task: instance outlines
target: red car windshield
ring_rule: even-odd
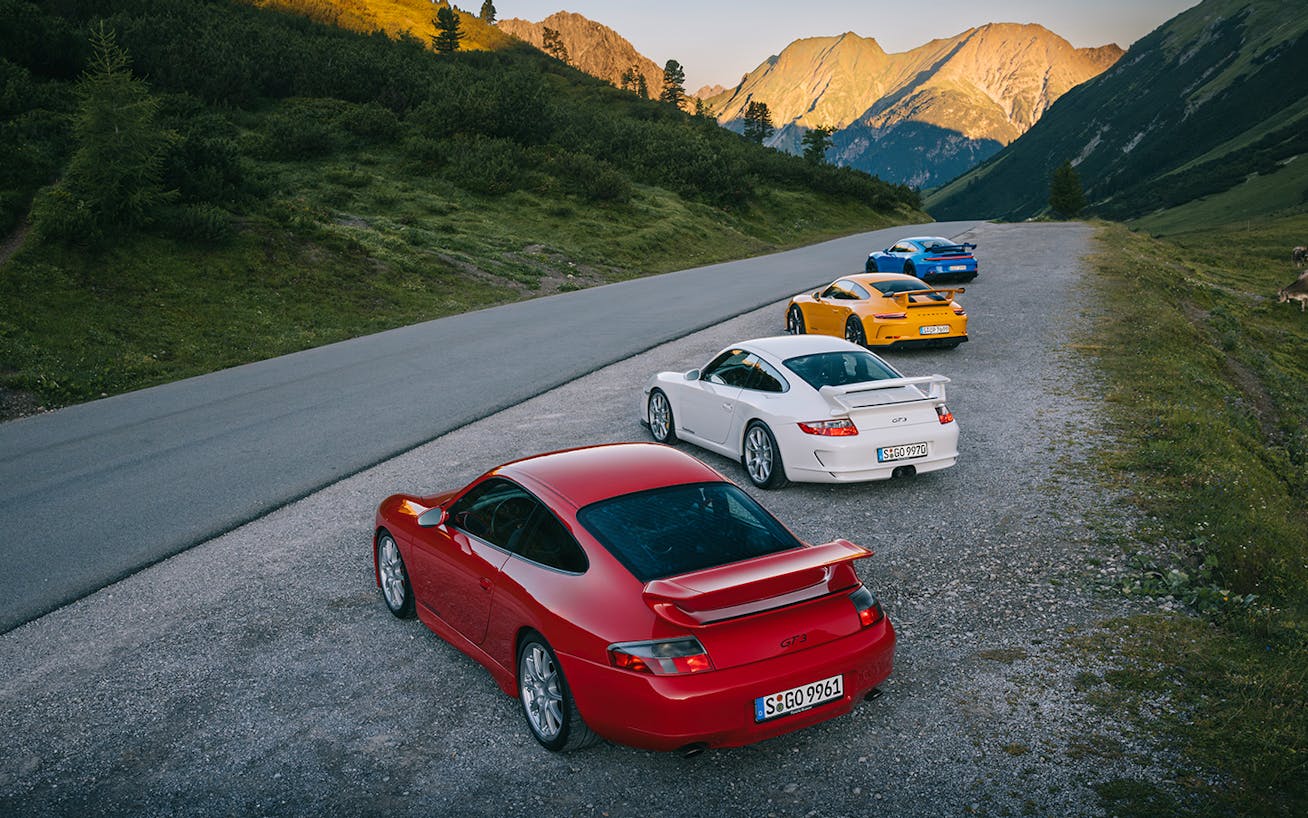
[[[577,516],[582,525],[642,583],[801,547],[801,543],[748,495],[731,483],[708,483],[666,487],[603,500],[581,509]]]

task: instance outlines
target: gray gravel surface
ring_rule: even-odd
[[[0,743],[0,815],[591,815],[595,816],[1097,814],[1095,783],[1116,778],[1154,778],[1167,768],[1166,751],[1086,705],[1085,690],[1098,683],[1102,659],[1073,645],[1122,611],[1121,600],[1096,591],[1096,581],[1119,570],[1096,531],[1122,524],[1087,463],[1088,447],[1100,436],[1095,383],[1070,343],[1080,309],[1088,227],[1051,225],[983,225],[973,232],[983,273],[965,295],[973,340],[956,350],[886,356],[909,374],[949,374],[950,404],[961,424],[960,463],[952,469],[906,481],[751,492],[810,543],[842,535],[878,550],[859,566],[900,631],[897,664],[883,697],[831,722],[750,747],[685,758],[605,745],[568,756],[550,755],[530,738],[515,701],[502,695],[483,669],[415,622],[392,619],[372,583],[369,543],[372,514],[381,497],[396,490],[432,491],[461,485],[490,466],[528,453],[598,442],[649,439],[635,412],[640,385],[655,370],[692,368],[732,341],[780,332],[784,301],[652,349],[486,418],[304,498],[0,637],[0,701],[5,717]],[[746,482],[738,464],[691,449],[730,478]]]

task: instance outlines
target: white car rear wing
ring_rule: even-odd
[[[824,386],[818,390],[831,406],[833,415],[845,415],[854,410],[879,406],[925,401],[941,405],[945,399],[945,384],[950,382],[950,378],[937,374],[933,375],[888,379],[835,386]],[[929,385],[929,391],[924,395],[918,385]]]

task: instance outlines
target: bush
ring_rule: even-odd
[[[400,122],[397,116],[390,110],[377,103],[371,103],[364,105],[351,105],[344,109],[337,118],[336,123],[341,129],[354,137],[356,143],[364,145],[386,144],[396,141],[400,131]]]
[[[594,201],[608,201],[624,203],[630,200],[632,193],[631,181],[626,175],[608,163],[584,154],[565,152],[549,161],[548,170],[561,181],[567,191]]]
[[[38,192],[32,206],[32,221],[35,234],[42,239],[75,244],[94,245],[102,238],[93,210],[87,202],[60,185],[54,185]]]
[[[494,195],[503,194],[520,187],[521,173],[527,164],[526,154],[520,146],[508,139],[499,139],[478,135],[470,137],[460,135],[448,141],[449,166],[445,174],[457,184],[471,191]]]
[[[303,105],[286,106],[271,114],[264,120],[261,152],[266,158],[290,160],[325,156],[337,150],[343,140],[332,118],[324,111]]]
[[[221,208],[205,203],[185,204],[169,209],[164,216],[164,223],[169,233],[180,240],[212,244],[218,244],[229,240],[234,232],[233,220],[231,214]]]

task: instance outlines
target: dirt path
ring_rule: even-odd
[[[5,264],[22,246],[31,229],[30,224],[24,222],[8,236],[0,246],[0,265]]]

